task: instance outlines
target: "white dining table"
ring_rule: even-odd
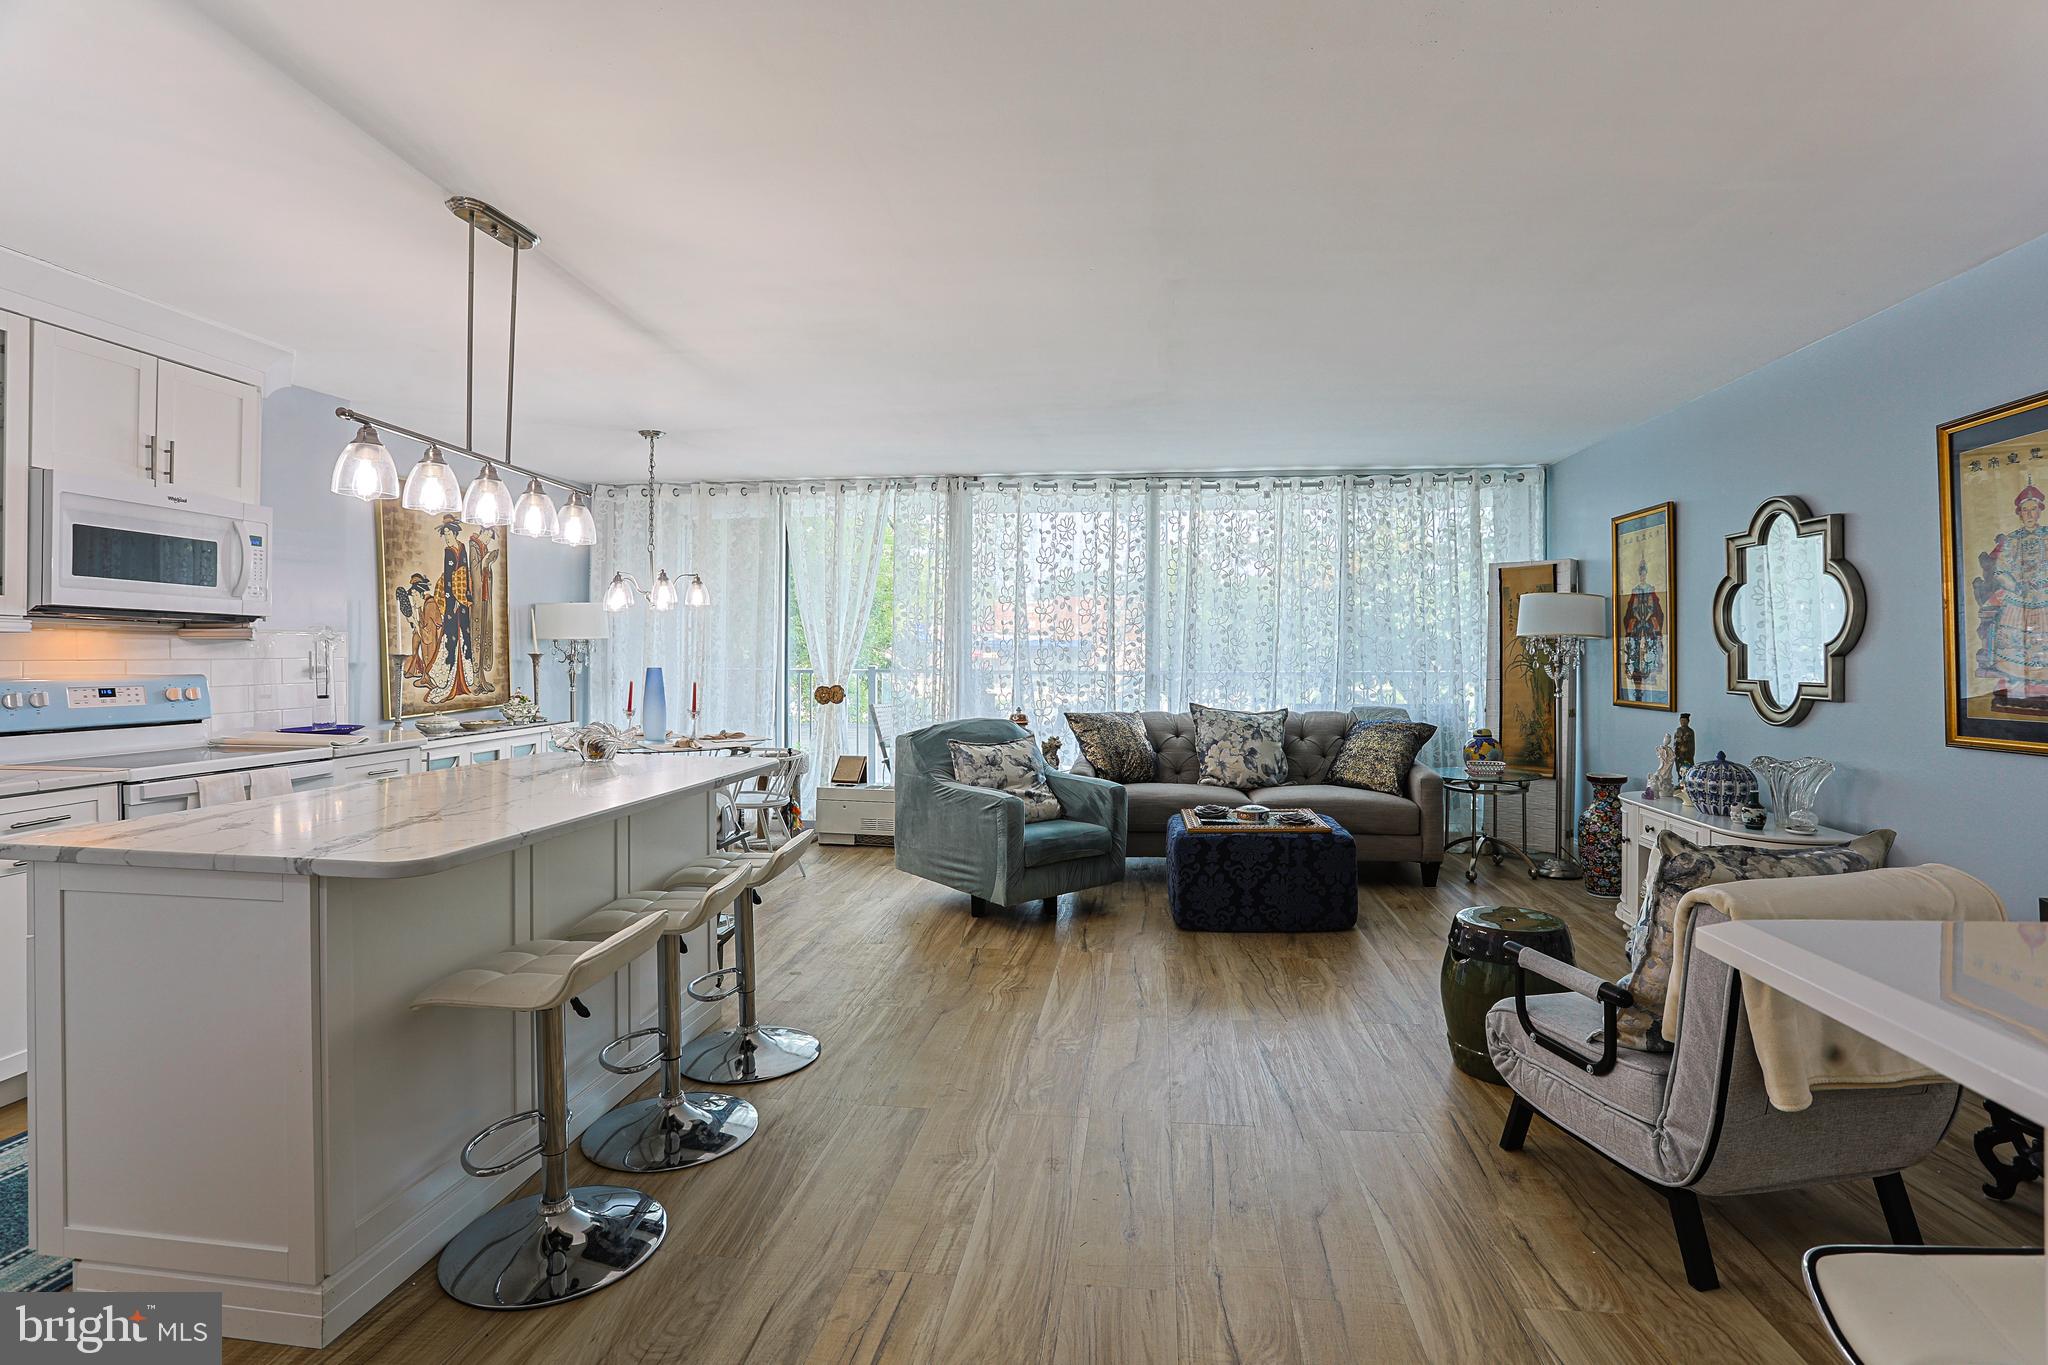
[[[1699,929],[1694,945],[1738,970],[2036,1122],[2048,1117],[2048,923],[1999,921],[1962,923],[1811,920],[1721,923]],[[2048,1336],[2048,1257],[2042,1275],[2031,1283],[2040,1296],[2032,1309]]]

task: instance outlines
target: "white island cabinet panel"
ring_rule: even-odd
[[[26,863],[0,862],[0,1103],[10,1103],[26,1094],[23,1078],[28,1069],[29,883]]]
[[[38,1250],[73,1257],[79,1288],[220,1292],[227,1336],[321,1347],[432,1260],[456,1232],[531,1176],[531,1163],[492,1179],[469,1178],[459,1167],[461,1146],[488,1123],[534,1106],[531,1032],[525,1015],[410,1006],[421,989],[518,941],[554,935],[623,892],[654,885],[711,845],[713,789],[767,772],[770,760],[661,755],[588,766],[565,756],[533,756],[365,781],[275,799],[0,839],[0,857],[31,859],[33,1235]],[[582,997],[594,1017],[567,1021],[572,1137],[641,1083],[600,1069],[598,1048],[655,1018],[654,964],[651,953]],[[531,1143],[531,1128],[515,1125],[480,1156],[500,1160]],[[719,1006],[693,1003],[683,1017],[688,1037],[716,1026]],[[692,941],[690,976],[709,967],[706,933]]]

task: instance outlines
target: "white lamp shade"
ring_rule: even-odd
[[[532,608],[535,639],[589,640],[609,638],[608,615],[600,604],[587,602],[537,603]]]
[[[1608,602],[1605,596],[1579,593],[1526,593],[1517,600],[1517,636],[1605,638],[1608,634]]]

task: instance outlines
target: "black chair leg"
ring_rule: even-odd
[[[1664,1192],[1667,1198],[1689,1285],[1697,1291],[1712,1291],[1720,1287],[1697,1196],[1691,1190],[1666,1188]]]
[[[1518,1151],[1522,1148],[1535,1110],[1521,1097],[1517,1095],[1513,1098],[1498,1144],[1502,1151]]]
[[[970,912],[972,917],[981,918],[991,906],[991,902],[983,898],[970,896]]]
[[[1893,1243],[1899,1245],[1923,1245],[1924,1241],[1901,1173],[1894,1172],[1874,1178],[1874,1183]]]
[[[1433,887],[1437,885],[1442,861],[1424,862],[1419,864],[1422,886],[1427,887]]]

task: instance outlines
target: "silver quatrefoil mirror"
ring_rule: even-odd
[[[1771,725],[1796,725],[1816,702],[1845,700],[1846,657],[1860,638],[1867,610],[1861,577],[1845,557],[1842,515],[1815,516],[1796,496],[1771,497],[1759,507],[1746,532],[1726,537],[1727,573],[1715,592],[1712,625],[1727,658],[1728,691],[1748,695],[1759,715]]]

